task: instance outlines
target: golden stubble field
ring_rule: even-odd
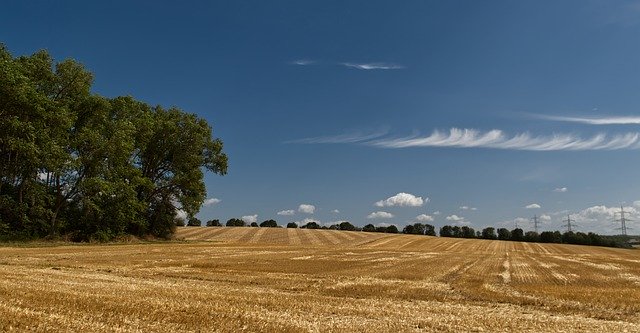
[[[95,332],[407,332],[518,331],[545,332],[640,332],[640,251],[564,245],[552,245],[324,230],[246,228],[180,228],[176,236],[185,242],[120,245],[79,245],[36,247],[0,247],[0,331]]]

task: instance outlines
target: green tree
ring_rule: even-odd
[[[526,232],[524,237],[524,241],[529,242],[538,242],[540,241],[540,237],[538,233],[534,231],[530,231]]]
[[[294,222],[289,222],[286,227],[289,228],[298,228],[298,225]]]
[[[241,219],[235,218],[231,218],[226,222],[226,226],[228,227],[235,226],[242,227],[246,226],[246,222]]]
[[[497,235],[499,240],[510,240],[511,238],[511,233],[508,229],[504,228],[500,228],[498,229],[497,230]]]
[[[320,225],[316,222],[315,221],[311,221],[301,227],[301,228],[312,229],[320,229]]]
[[[461,237],[466,238],[476,238],[476,234],[474,229],[468,226],[462,226],[461,229]]]
[[[202,221],[195,217],[192,217],[188,219],[187,226],[195,226],[200,227],[202,223],[200,222]]]
[[[524,241],[525,238],[524,235],[523,229],[517,228],[516,228],[511,231],[511,240],[516,241]]]
[[[221,224],[219,220],[217,219],[211,219],[206,222],[206,226],[209,227],[216,227],[221,226]]]
[[[487,239],[497,239],[497,236],[495,232],[495,228],[491,227],[487,227],[482,230],[482,238]]]
[[[375,226],[372,224],[368,224],[363,227],[362,231],[367,232],[375,232],[376,230]]]
[[[339,223],[338,228],[339,230],[354,231],[356,230],[356,227],[354,225],[347,221],[344,221]]]
[[[391,225],[387,227],[386,230],[387,233],[399,233],[399,232],[398,228],[394,225]]]
[[[453,237],[454,233],[453,232],[453,228],[449,225],[445,225],[440,228],[439,233],[440,237]]]
[[[263,227],[269,227],[273,228],[278,227],[278,225],[276,221],[272,219],[271,219],[264,221],[258,226]]]

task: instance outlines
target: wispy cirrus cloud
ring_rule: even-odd
[[[566,122],[579,123],[593,125],[640,125],[640,116],[617,116],[595,117],[574,117],[562,116],[540,115],[534,115],[534,117],[541,119],[555,121]]]
[[[508,135],[497,129],[483,132],[482,130],[451,128],[448,133],[437,130],[430,135],[422,137],[416,136],[392,139],[383,139],[367,142],[374,146],[386,148],[431,147],[474,148],[485,148],[534,151],[587,150],[605,150],[640,149],[640,132],[610,135],[600,134],[585,138],[572,134],[560,134],[533,136],[528,133],[521,133],[513,135]]]
[[[392,63],[377,62],[371,63],[360,63],[346,62],[340,64],[346,67],[353,68],[361,70],[391,70],[404,69],[405,67],[401,65]]]
[[[291,60],[290,64],[295,65],[302,66],[306,66],[311,65],[316,63],[316,61],[315,60],[305,59],[297,59],[292,61]]]
[[[339,134],[341,135],[324,136],[305,138],[296,140],[286,141],[285,143],[313,144],[330,144],[353,143],[359,143],[368,141],[379,138],[387,134],[389,132],[386,130],[381,130],[373,132],[361,132],[359,131],[351,133]]]

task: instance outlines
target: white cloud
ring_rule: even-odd
[[[277,215],[286,216],[290,216],[295,214],[295,211],[293,210],[284,210],[277,212]]]
[[[586,124],[593,125],[636,125],[640,124],[640,117],[636,116],[624,116],[602,117],[575,117],[559,116],[539,115],[533,115],[537,117],[537,118],[555,121],[569,122]]]
[[[300,226],[304,225],[311,222],[315,222],[319,224],[321,224],[321,222],[319,220],[311,218],[306,218],[300,221],[294,221],[294,223],[298,224]]]
[[[221,202],[221,200],[216,198],[208,198],[210,199],[206,199],[203,204],[205,207],[208,206],[212,206],[216,204]]]
[[[436,215],[441,215],[441,212],[439,211],[435,211],[431,214]]]
[[[337,209],[335,209],[331,211],[332,213],[337,214],[341,212]]]
[[[536,203],[531,203],[533,204],[530,204],[524,207],[527,209],[540,209],[541,207],[540,205]]]
[[[243,215],[241,219],[247,223],[250,223],[257,222],[258,215],[256,214],[252,215],[248,215],[244,216]]]
[[[187,220],[187,214],[184,210],[180,209],[176,209],[176,218],[185,221]]]
[[[448,221],[451,221],[455,223],[468,223],[465,219],[464,217],[453,214],[446,217],[447,222]]]
[[[485,132],[473,129],[466,129],[452,128],[447,134],[437,130],[427,137],[419,137],[415,136],[395,139],[383,139],[367,142],[372,145],[385,148],[432,147],[477,148],[485,148],[532,151],[595,150],[640,149],[640,132],[612,135],[598,134],[588,138],[584,138],[571,134],[556,134],[545,136],[533,136],[528,133],[521,133],[509,136],[502,131],[496,129]]]
[[[415,220],[421,222],[430,222],[434,221],[434,220],[433,216],[428,215],[424,214],[419,214],[421,215],[416,216]]]
[[[393,214],[386,212],[382,211],[378,211],[372,213],[367,216],[368,219],[386,219],[393,218],[394,216]]]
[[[412,194],[402,192],[395,195],[384,200],[379,201],[375,203],[375,206],[380,207],[403,206],[418,207],[429,201],[429,198],[423,199],[422,197],[418,197]]]
[[[307,59],[298,59],[291,62],[291,64],[295,65],[304,66],[311,65],[315,63],[316,63],[316,61]]]
[[[618,234],[622,231],[618,229],[621,227],[621,223],[614,220],[620,219],[620,206],[611,207],[604,205],[595,205],[582,210],[575,214],[570,215],[572,219],[575,219],[577,225],[576,230],[585,232],[590,231],[606,234]],[[630,219],[626,224],[627,228],[637,229],[640,224],[637,222],[640,218],[640,211],[637,207],[631,206],[624,206],[625,218]]]
[[[541,214],[543,215],[539,216],[539,220],[547,222],[551,221],[551,216],[546,214]]]
[[[634,201],[633,204],[635,207],[639,207],[640,209],[640,200],[636,200],[638,201]]]
[[[363,142],[378,138],[388,133],[388,130],[380,130],[382,131],[370,132],[356,132],[337,135],[331,136],[326,136],[306,138],[295,140],[288,141],[285,143],[312,144],[333,144],[356,143]]]
[[[342,65],[350,68],[354,68],[362,70],[383,70],[402,69],[406,67],[397,64],[389,63],[383,63],[379,62],[377,63],[342,63]]]
[[[313,214],[314,213],[316,208],[314,205],[308,204],[300,204],[298,208],[298,211],[302,213],[311,214]]]
[[[465,206],[462,206],[458,207],[462,210],[467,210],[476,211],[477,209],[477,208],[464,205]]]
[[[559,188],[555,188],[553,191],[553,192],[562,193],[566,192],[568,191],[567,187],[563,187]]]

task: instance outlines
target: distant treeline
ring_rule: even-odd
[[[91,92],[93,75],[73,59],[55,63],[46,51],[40,51],[30,56],[13,57],[0,43],[0,239],[25,239],[64,235],[73,240],[109,240],[124,234],[169,237],[175,228],[176,211],[181,208],[189,217],[197,213],[206,195],[203,174],[205,170],[224,175],[227,169],[227,156],[222,152],[223,142],[212,137],[212,130],[207,121],[175,108],[154,107],[129,97],[106,98]]]
[[[593,233],[571,232],[560,233],[559,231],[545,231],[539,234],[533,231],[524,232],[523,229],[517,228],[510,230],[506,228],[498,228],[488,227],[479,232],[468,226],[455,226],[445,225],[439,229],[439,237],[466,238],[513,241],[545,243],[555,243],[585,245],[615,247],[629,247],[626,243],[627,238],[615,236],[604,236]],[[292,221],[285,226],[289,228],[323,229],[370,232],[395,233],[401,233],[395,225],[383,226],[375,226],[369,223],[363,227],[357,227],[346,220],[329,226],[322,226],[315,222],[310,222],[300,226]],[[435,227],[429,224],[417,223],[403,227],[402,233],[432,236],[436,236]],[[248,224],[241,219],[233,218],[226,222],[226,226],[276,227],[280,227],[275,220],[268,220],[259,224],[255,222]],[[193,218],[186,224],[190,226],[200,226],[202,221]],[[219,220],[208,220],[206,226],[222,226]],[[185,225],[183,222],[178,225]]]

